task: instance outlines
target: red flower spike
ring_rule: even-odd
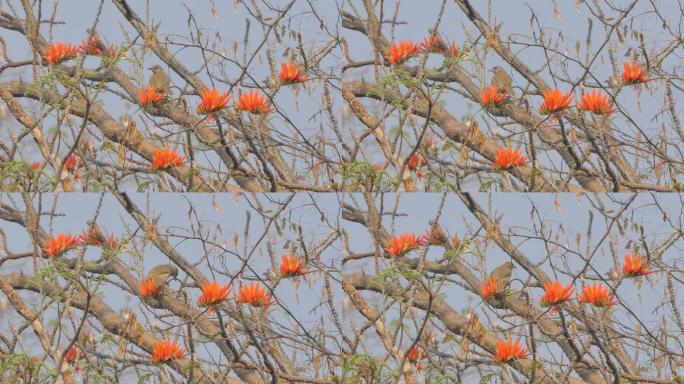
[[[646,77],[647,70],[643,69],[640,64],[632,62],[623,62],[623,72],[621,78],[623,84],[628,85],[643,83],[653,80],[654,79]]]
[[[281,71],[279,77],[281,83],[285,84],[289,84],[300,83],[309,80],[309,78],[304,76],[305,71],[299,67],[296,63],[292,62],[281,62]]]
[[[501,170],[513,168],[513,167],[522,166],[527,162],[527,158],[523,155],[521,153],[519,148],[513,149],[510,147],[502,147],[496,149],[495,160],[493,166],[493,170]]]
[[[218,90],[214,88],[215,89],[207,89],[202,91],[200,95],[201,99],[200,103],[196,108],[196,112],[199,114],[211,114],[222,109],[226,107],[230,99],[230,95],[226,92],[220,94]]]
[[[544,284],[545,293],[540,300],[540,305],[543,307],[551,307],[555,309],[559,305],[569,300],[571,296],[574,289],[570,284],[564,287],[559,280],[554,282],[548,282]]]
[[[175,359],[179,359],[183,357],[184,351],[179,345],[177,341],[172,341],[166,340],[164,341],[158,341],[154,344],[153,349],[152,357],[151,359],[153,363],[160,363]]]
[[[508,362],[520,358],[524,358],[527,353],[526,349],[522,347],[519,341],[514,342],[511,340],[503,341],[505,340],[498,340],[494,358],[494,362]]]
[[[483,88],[481,95],[482,103],[485,107],[492,106],[498,106],[502,104],[508,97],[508,93],[505,91],[499,91],[496,86],[490,84],[489,88]]]
[[[391,44],[388,48],[388,54],[384,56],[386,60],[392,64],[397,65],[402,63],[414,56],[416,56],[420,51],[420,45],[412,41],[406,40]]]
[[[608,101],[608,96],[602,92],[597,90],[595,90],[590,93],[583,93],[580,101],[578,104],[579,108],[597,115],[604,115],[608,116],[618,110],[615,108],[613,108],[613,103]]]
[[[43,59],[50,65],[55,65],[67,60],[72,59],[76,57],[78,53],[78,49],[71,44],[66,44],[59,42],[61,43],[53,43],[48,46],[46,55],[43,56]]]
[[[590,304],[597,307],[610,307],[616,304],[618,300],[613,300],[613,295],[608,293],[608,288],[601,283],[595,282],[594,281],[593,285],[583,287],[583,291],[579,297],[579,301],[583,303]]]
[[[264,95],[255,90],[248,91],[250,92],[240,94],[239,99],[235,106],[238,110],[248,112],[252,114],[259,115],[266,115],[274,111],[269,102]]]
[[[554,115],[563,110],[569,107],[572,101],[572,96],[570,92],[564,94],[558,89],[554,89],[543,92],[544,101],[539,108],[540,113],[545,115],[549,114]]]
[[[163,148],[158,148],[154,150],[152,162],[150,168],[152,170],[164,170],[172,167],[179,166],[184,162],[184,158],[178,154],[177,148],[172,149],[167,146]]]
[[[53,258],[59,257],[69,250],[75,248],[78,244],[78,238],[70,233],[61,233],[55,236],[51,236],[46,242],[46,247],[42,250],[49,256]]]
[[[291,255],[281,255],[281,261],[280,272],[283,277],[287,277],[302,276],[306,275],[308,272],[300,258],[290,254]]]
[[[231,291],[230,286],[226,284],[221,286],[218,282],[215,281],[211,282],[205,282],[200,285],[202,292],[198,300],[198,306],[207,306],[212,307],[226,300],[229,295]]]
[[[384,248],[387,253],[394,257],[400,257],[422,245],[423,245],[423,238],[413,233],[405,233],[398,236],[395,236],[389,239],[387,247]]]
[[[139,98],[139,102],[142,107],[145,107],[149,105],[153,105],[157,104],[163,100],[167,95],[163,92],[157,93],[153,85],[149,85],[148,88],[142,88],[140,92]]]
[[[653,271],[646,268],[647,266],[638,255],[625,255],[624,258],[623,273],[625,277],[631,277],[644,276],[649,274],[653,272]]]
[[[276,302],[271,300],[271,296],[265,293],[265,288],[259,284],[252,281],[249,285],[245,285],[240,287],[240,291],[236,298],[238,302],[251,305],[255,307],[260,307],[267,308]]]

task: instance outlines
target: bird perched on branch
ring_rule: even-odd
[[[504,292],[507,288],[512,272],[514,266],[512,262],[508,261],[499,266],[492,270],[490,274],[490,278],[496,278],[496,286],[497,294]]]
[[[177,277],[178,273],[177,267],[173,265],[158,265],[151,269],[147,277],[152,277],[154,280],[155,287],[162,287],[167,281],[171,277]]]
[[[512,83],[512,78],[503,68],[499,66],[495,66],[490,70],[494,75],[491,81],[491,85],[495,86],[500,93],[506,92],[506,93],[510,94]]]
[[[154,86],[156,91],[164,92],[166,95],[170,95],[170,79],[164,71],[160,65],[155,65],[149,68],[153,73],[150,79],[150,85]]]

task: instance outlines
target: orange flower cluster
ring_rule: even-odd
[[[199,114],[211,114],[222,109],[226,107],[231,96],[226,92],[220,94],[218,90],[214,88],[215,89],[208,89],[201,91],[200,95],[201,99],[200,104],[196,108],[196,112]]]
[[[141,281],[139,289],[140,289],[140,295],[142,299],[146,299],[150,297],[157,296],[161,290],[161,286],[157,287],[155,284],[155,281],[153,277],[147,277]]]
[[[97,38],[93,37],[88,40],[84,40],[80,46],[79,46],[78,50],[86,55],[113,57],[117,55],[116,48],[113,43],[104,53],[97,45]]]
[[[65,160],[63,169],[67,171],[72,171],[76,169],[80,164],[80,160],[78,156],[73,153]]]
[[[76,57],[78,53],[78,49],[71,44],[66,44],[59,42],[61,43],[53,43],[48,46],[46,55],[43,56],[43,59],[50,65],[55,65],[60,63],[64,61],[72,59]]]
[[[255,307],[262,307],[267,308],[276,302],[271,300],[271,296],[265,293],[265,288],[259,284],[252,281],[249,285],[245,285],[240,287],[240,291],[236,298],[238,302],[251,305]]]
[[[450,56],[455,57],[459,56],[459,51],[457,46],[455,42],[451,42],[448,46],[444,41],[439,34],[434,34],[425,38],[423,42],[419,46],[419,50],[424,53],[428,52],[441,54]]]
[[[440,246],[445,244],[448,240],[447,236],[444,232],[439,225],[435,225],[434,227],[423,236],[424,242],[430,245]]]
[[[280,272],[283,277],[287,277],[302,276],[306,275],[308,272],[304,264],[301,259],[295,256],[290,254],[291,255],[281,255],[281,261]]]
[[[221,286],[218,282],[214,281],[212,282],[205,282],[200,285],[202,292],[198,300],[198,305],[203,306],[207,306],[211,307],[216,305],[226,300],[229,295],[231,291],[230,286],[226,284]]]
[[[631,277],[644,276],[649,274],[654,271],[647,269],[647,265],[643,263],[641,258],[637,255],[625,255],[624,257],[623,274],[627,277]]]
[[[69,250],[75,248],[78,244],[78,237],[70,233],[60,233],[55,236],[51,236],[46,242],[46,247],[42,250],[49,256],[53,258],[59,257]]]
[[[618,110],[613,108],[613,103],[608,101],[608,95],[598,90],[595,90],[589,93],[584,93],[582,94],[580,102],[578,103],[578,107],[583,110],[599,115],[604,115],[608,116]]]
[[[550,114],[554,115],[563,110],[569,107],[572,101],[572,96],[570,92],[564,94],[558,89],[554,89],[543,92],[544,101],[539,108],[540,113],[545,115]]]
[[[493,170],[502,170],[524,165],[528,159],[523,155],[522,155],[519,148],[513,149],[510,147],[502,147],[496,149],[495,160],[493,166]]]
[[[640,64],[632,62],[623,62],[623,72],[621,78],[623,84],[627,85],[643,83],[653,80],[654,79],[646,77],[647,70],[643,69]]]
[[[485,300],[493,296],[497,295],[498,291],[497,290],[497,281],[496,277],[492,276],[490,278],[483,280],[483,282],[481,286],[481,294],[482,296]]]
[[[289,84],[300,83],[309,80],[309,78],[304,76],[305,71],[299,67],[296,63],[292,62],[281,62],[281,71],[279,77],[281,84]]]
[[[608,294],[608,288],[601,283],[594,282],[593,285],[583,287],[583,291],[579,297],[579,301],[583,303],[590,304],[597,307],[610,307],[616,304],[617,300],[613,300],[613,295]]]
[[[423,166],[427,164],[427,161],[418,152],[414,152],[409,158],[406,163],[408,169],[412,171]]]
[[[172,149],[167,146],[163,148],[158,148],[154,150],[151,166],[150,165],[151,170],[163,170],[171,167],[180,166],[184,162],[184,158],[180,156],[176,148]]]
[[[168,361],[174,359],[178,359],[182,358],[184,354],[184,350],[180,347],[177,341],[164,340],[166,341],[158,341],[154,344],[153,349],[152,357],[151,359],[153,363],[160,363]]]
[[[511,361],[515,359],[524,358],[527,353],[526,349],[522,347],[519,341],[514,342],[511,340],[503,341],[505,340],[498,340],[494,358],[494,362],[506,362]]]
[[[255,90],[248,91],[250,92],[240,94],[239,99],[235,106],[239,110],[248,112],[252,114],[259,115],[266,115],[275,110],[271,106],[269,101],[265,100],[265,95],[262,94]]]
[[[72,345],[67,351],[64,356],[64,360],[69,364],[74,362],[80,359],[83,355],[82,351],[75,345]]]
[[[139,99],[140,104],[143,108],[151,104],[153,105],[158,103],[162,101],[167,95],[163,92],[157,93],[153,85],[150,85],[146,88],[142,88],[140,92]]]
[[[569,300],[571,296],[574,289],[570,284],[564,287],[559,280],[554,282],[548,282],[544,284],[545,291],[543,295],[540,300],[540,305],[543,307],[552,307],[552,309],[557,309],[557,306]]]
[[[413,233],[405,233],[398,236],[395,236],[389,239],[388,244],[384,249],[389,254],[393,257],[400,257],[424,244],[422,236],[418,236]]]
[[[407,353],[406,358],[408,362],[413,363],[417,362],[417,361],[422,359],[425,357],[425,353],[423,350],[419,345],[416,345]]]
[[[384,56],[387,61],[394,65],[397,65],[402,63],[414,56],[420,53],[421,46],[413,41],[408,40],[404,40],[397,43],[391,44],[388,48],[388,54]]]
[[[485,107],[492,106],[497,106],[503,103],[508,97],[508,93],[505,91],[499,91],[496,86],[490,85],[487,89],[487,87],[483,88],[481,95],[482,103]]]

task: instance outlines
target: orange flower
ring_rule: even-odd
[[[503,103],[508,97],[508,93],[505,91],[499,91],[493,84],[488,88],[484,87],[481,93],[482,103],[485,107],[492,105],[497,106]]]
[[[215,89],[206,89],[202,91],[200,95],[201,99],[200,103],[196,108],[196,112],[199,114],[210,114],[226,107],[230,98],[230,97],[227,91],[220,95],[218,90],[214,88]]]
[[[424,39],[423,43],[419,44],[419,48],[420,52],[444,53],[446,51],[447,47],[440,35],[434,34],[429,36]]]
[[[601,115],[609,115],[617,111],[617,108],[613,108],[613,103],[608,101],[608,96],[602,92],[597,90],[595,90],[590,93],[583,93],[580,101],[578,107],[583,110],[588,111],[594,114]]]
[[[286,84],[290,84],[303,82],[309,80],[309,78],[302,75],[306,72],[304,70],[299,68],[297,64],[293,62],[281,62],[281,71],[279,77],[281,83]]]
[[[448,240],[448,238],[444,232],[439,225],[435,225],[431,230],[426,233],[423,237],[428,244],[437,246],[444,245]]]
[[[422,237],[417,235],[413,233],[405,233],[398,236],[391,237],[388,242],[388,246],[384,248],[391,256],[396,257],[400,257],[424,244]]]
[[[265,293],[265,288],[259,284],[252,281],[249,285],[245,285],[240,287],[240,291],[237,297],[237,301],[241,303],[248,304],[257,307],[262,307],[267,308],[276,302],[271,300],[271,296]]]
[[[643,263],[641,258],[637,255],[625,255],[624,258],[623,274],[627,277],[631,277],[642,276],[647,275],[653,272],[653,271],[646,268],[647,265]]]
[[[157,148],[154,152],[151,166],[151,170],[163,170],[171,167],[178,166],[182,165],[184,158],[178,154],[177,148],[171,149],[167,146],[163,148]]]
[[[73,58],[77,56],[79,50],[71,44],[66,44],[60,42],[60,43],[51,43],[47,49],[47,54],[43,57],[49,65],[54,65]]]
[[[80,160],[78,156],[73,153],[65,160],[64,165],[64,169],[67,171],[71,171],[77,168],[80,164]]]
[[[423,350],[419,345],[416,345],[407,353],[406,358],[408,362],[413,363],[424,358],[425,354]]]
[[[397,65],[402,63],[412,57],[416,55],[420,52],[420,45],[412,41],[408,40],[404,40],[397,43],[392,43],[388,48],[388,54],[383,57],[392,64]]]
[[[493,169],[496,170],[502,170],[524,165],[528,159],[523,155],[522,155],[519,148],[513,149],[510,147],[501,147],[496,149],[495,162],[494,160]]]
[[[164,362],[174,359],[179,359],[183,357],[184,351],[178,344],[177,341],[164,340],[166,341],[158,341],[154,344],[153,349],[152,357],[151,359],[153,363],[157,363]]]
[[[221,286],[218,282],[214,281],[212,282],[205,282],[200,285],[202,292],[198,300],[198,305],[203,306],[214,306],[224,301],[229,295],[231,290],[230,286],[226,284]]]
[[[406,164],[408,169],[410,170],[414,170],[425,165],[426,165],[426,161],[418,152],[414,152],[409,158]]]
[[[78,50],[86,55],[90,55],[101,56],[103,51],[99,48],[98,48],[96,43],[97,41],[95,37],[93,37],[88,40],[84,40],[80,46],[79,45]]]
[[[610,307],[616,304],[617,300],[613,300],[613,295],[608,294],[608,288],[601,283],[594,282],[593,285],[583,287],[583,291],[579,297],[579,301],[583,303],[587,303],[599,307]]]
[[[572,96],[570,92],[564,94],[558,89],[554,89],[543,92],[544,100],[539,109],[540,113],[545,115],[548,114],[555,114],[569,107],[572,100]]]
[[[248,112],[253,114],[260,115],[265,115],[275,110],[270,107],[270,102],[265,99],[265,95],[261,94],[256,90],[252,90],[248,92],[240,94],[238,103],[236,103],[236,108],[239,110]]]
[[[304,264],[297,256],[291,255],[282,255],[281,258],[282,263],[280,268],[280,272],[283,277],[304,276],[309,272],[304,268]]]
[[[457,234],[454,234],[452,241],[453,248],[454,247],[458,248],[460,244],[460,240]]]
[[[64,356],[65,361],[68,363],[72,363],[76,361],[82,357],[83,355],[82,351],[77,347],[73,344],[67,351]]]
[[[640,64],[632,62],[633,63],[625,62],[624,61],[623,66],[622,80],[623,84],[628,85],[648,82],[654,79],[646,77],[647,70],[641,68]]]
[[[167,95],[163,92],[157,93],[154,86],[150,84],[147,88],[142,88],[140,91],[139,100],[141,107],[145,107],[149,104],[156,104],[162,101]]]
[[[451,42],[449,45],[448,51],[448,55],[454,57],[460,56],[459,55],[460,53],[456,43],[455,42]]]
[[[494,362],[507,362],[516,359],[520,358],[524,358],[527,353],[526,349],[522,347],[519,341],[514,342],[511,340],[503,341],[505,340],[498,340],[494,358]]]
[[[55,258],[60,256],[69,250],[77,246],[78,242],[78,238],[70,233],[61,233],[55,236],[52,236],[47,240],[45,248],[43,249],[45,253],[51,257]]]
[[[154,278],[150,276],[142,280],[140,284],[140,294],[143,299],[146,299],[152,296],[158,295],[161,290],[162,286],[156,287]]]
[[[545,291],[544,295],[540,298],[540,305],[543,307],[551,307],[556,308],[556,306],[570,299],[570,297],[573,291],[573,287],[569,284],[564,287],[559,280],[554,282],[548,282],[544,284]]]
[[[483,280],[483,282],[481,288],[481,294],[484,299],[487,299],[493,296],[497,295],[497,282],[496,277],[492,276],[490,278]]]
[[[92,230],[85,229],[81,235],[78,238],[79,243],[83,245],[100,245],[102,242],[99,234],[97,229],[93,228]]]
[[[37,161],[31,164],[31,168],[34,170],[38,170],[40,169],[42,165],[41,162]]]

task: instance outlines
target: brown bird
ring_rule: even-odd
[[[491,85],[495,86],[499,92],[506,92],[510,94],[511,87],[512,83],[512,78],[503,68],[499,66],[495,66],[490,70],[494,75],[491,81]]]
[[[154,86],[155,90],[163,92],[168,95],[170,94],[170,79],[164,71],[160,65],[155,65],[149,68],[153,73],[150,79],[150,85]]]
[[[151,269],[148,275],[148,279],[151,276],[154,280],[155,287],[160,287],[165,284],[171,276],[175,278],[178,274],[178,270],[176,266],[172,265],[158,265]]]
[[[509,261],[510,262],[506,262],[492,270],[490,274],[490,278],[496,278],[496,284],[497,294],[499,294],[506,290],[511,276],[513,267],[514,267],[513,263]]]

